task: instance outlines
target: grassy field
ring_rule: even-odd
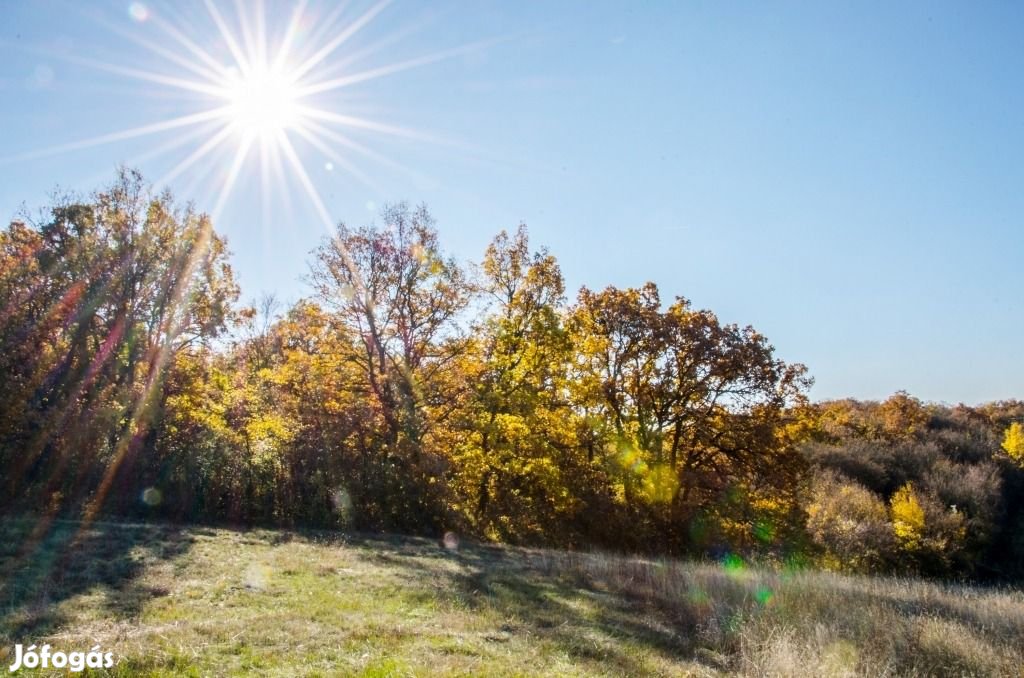
[[[777,572],[748,568],[736,561],[702,564],[463,544],[454,550],[425,539],[258,530],[244,531],[150,525],[53,523],[13,519],[0,525],[0,672],[6,673],[16,643],[50,643],[55,650],[86,651],[97,643],[119,658],[114,675],[347,675],[370,676],[443,675],[724,675],[779,676],[980,675],[1024,676],[1024,593],[892,579],[846,577],[820,572]]]

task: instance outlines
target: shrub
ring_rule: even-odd
[[[834,474],[826,473],[815,479],[808,511],[808,531],[812,539],[824,552],[824,564],[831,568],[865,572],[882,570],[892,558],[895,548],[895,538],[884,503],[878,496],[858,483]]]

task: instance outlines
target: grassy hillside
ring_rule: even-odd
[[[121,675],[523,675],[1014,675],[1024,675],[1024,593],[891,579],[856,578],[817,572],[773,572],[746,568],[739,562],[699,564],[461,544],[456,550],[422,539],[97,523],[86,529],[76,523],[55,523],[41,530],[38,521],[21,520],[0,524],[0,653],[5,673],[15,643],[49,643],[60,650],[87,650],[98,643],[121,659],[114,672]]]

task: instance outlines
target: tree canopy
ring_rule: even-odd
[[[881,403],[842,401],[811,404],[806,367],[782,361],[757,329],[726,323],[680,296],[664,302],[657,285],[579,291],[571,301],[556,257],[531,243],[526,226],[496,234],[478,264],[464,264],[445,253],[429,210],[393,204],[366,226],[339,225],[310,258],[310,297],[284,307],[271,297],[243,307],[229,264],[227,247],[206,216],[150,190],[138,173],[124,170],[110,186],[88,197],[60,196],[39,218],[11,223],[0,235],[0,448],[5,510],[94,516],[101,513],[181,520],[391,530],[437,534],[446,530],[508,542],[670,553],[746,553],[781,559],[816,559],[832,568],[1014,576],[1013,567],[992,564],[1024,555],[1023,404],[1014,401],[974,408],[928,405],[902,392]]]

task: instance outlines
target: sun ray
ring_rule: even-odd
[[[351,274],[356,292],[361,295],[365,295],[365,287],[359,274],[359,270],[352,260],[349,252],[337,237],[336,227],[327,210],[319,193],[310,178],[290,141],[282,130],[279,134],[279,147],[292,165],[296,175],[314,206],[328,234],[332,239],[345,265]]]
[[[303,126],[295,126],[294,131],[305,139],[313,146],[324,154],[327,159],[341,167],[370,189],[378,193],[382,192],[380,186],[374,182],[363,172],[357,168],[333,149],[315,134]]]
[[[390,4],[392,0],[382,0],[368,10],[300,66],[293,70],[292,75],[295,79],[301,78],[314,67],[321,62],[342,44],[358,32]]]
[[[187,183],[179,186],[178,191],[183,195],[194,196],[201,204],[206,205],[216,197],[216,191],[211,188],[219,185],[214,175],[218,168],[229,162],[232,154],[229,144],[223,143],[211,150],[207,157],[195,163],[194,168],[185,175]]]
[[[245,8],[242,0],[234,0],[234,4],[236,9],[235,13],[238,18],[238,22],[240,29],[242,43],[250,65],[254,64],[265,63],[261,58],[260,49],[253,28],[250,24],[248,13]],[[254,13],[258,14],[262,12],[262,7],[258,0],[249,0],[254,8]]]
[[[267,143],[272,168],[274,172],[274,177],[282,188],[279,194],[282,196],[283,205],[285,213],[289,214],[293,212],[293,206],[291,192],[287,190],[288,182],[288,177],[285,171],[284,163],[282,161],[280,147],[275,143]]]
[[[363,129],[391,135],[424,141],[433,141],[434,139],[413,130],[385,124],[354,116],[340,114],[312,107],[301,106],[297,108],[302,116],[313,119],[317,119],[349,127]]]
[[[257,43],[257,50],[261,63],[268,64],[268,40],[266,18],[266,14],[264,0],[257,0],[256,4],[257,8],[255,19],[256,26],[255,28]]]
[[[139,69],[116,65],[85,57],[63,56],[62,58],[67,61],[117,75],[121,75],[136,79],[216,97],[222,93],[223,88],[216,83],[198,81],[169,76]]]
[[[219,123],[208,123],[197,128],[183,135],[179,135],[165,143],[155,147],[141,154],[132,157],[124,162],[126,166],[135,166],[145,162],[159,157],[209,134],[213,133],[220,125]]]
[[[227,25],[219,11],[211,0],[204,0],[205,7],[215,24],[223,40],[235,59],[239,70],[243,73],[248,73],[250,69],[250,64],[244,53],[240,48],[234,36]]]
[[[336,60],[320,69],[319,74],[325,79],[333,74],[343,72],[352,65],[380,51],[397,43],[421,30],[422,26],[415,24],[409,24],[399,29],[365,47],[350,52],[345,56]]]
[[[193,142],[214,132],[222,123],[208,123],[204,125],[200,123],[200,126],[182,135],[178,135],[166,142],[144,152],[121,161],[124,166],[133,167],[165,155],[181,147]],[[84,183],[92,184],[101,182],[109,175],[109,171],[103,170],[88,178]]]
[[[29,160],[102,145],[163,132],[223,117],[230,107],[224,106],[191,115],[187,115],[79,141],[29,152],[17,155],[0,158],[0,164]]]
[[[227,74],[224,65],[215,59],[205,50],[193,41],[169,22],[157,16],[153,16],[153,23],[157,26],[194,56],[204,62],[222,77]]]
[[[278,131],[278,145],[281,150],[291,165],[302,186],[310,199],[316,211],[328,233],[333,234],[334,230],[334,223],[329,214],[318,191],[309,176],[290,141],[284,132]]]
[[[304,86],[297,90],[299,96],[306,96],[338,89],[359,83],[459,56],[483,49],[493,44],[495,41],[482,41],[400,62],[329,80],[319,82]]]
[[[219,217],[233,188],[236,181],[253,142],[253,135],[246,134],[236,153],[235,158],[229,170],[216,203],[211,213],[211,217],[216,221]]]
[[[269,149],[266,141],[261,139],[259,147],[260,173],[259,171],[260,187],[261,217],[261,222],[265,232],[269,226],[271,212],[270,193],[270,185],[269,176],[270,170]]]
[[[398,162],[361,144],[341,133],[312,121],[305,121],[304,126],[319,135],[357,152],[370,159],[390,168],[398,171],[416,180],[421,180],[422,176]]]
[[[160,45],[158,41],[143,39],[135,32],[127,30],[109,21],[96,17],[92,17],[95,21],[111,32],[160,56],[186,69],[208,81],[217,82],[223,75],[223,68],[214,62],[215,70],[187,58],[187,54],[184,55]]]
[[[243,0],[233,0],[235,10],[234,14],[237,18],[237,28],[238,30],[236,40],[246,56],[250,64],[258,62],[258,58],[256,41]],[[257,7],[257,0],[250,0],[253,7]]]
[[[300,43],[297,47],[305,47],[309,49],[303,50],[303,55],[316,50],[318,45],[322,44],[325,39],[335,31],[341,29],[338,25],[338,19],[346,10],[352,0],[341,0],[327,16],[323,17],[316,22],[316,27],[310,35]],[[300,58],[300,62],[305,60]]]
[[[169,306],[172,312],[161,328],[163,339],[155,353],[150,356],[150,365],[141,396],[134,402],[129,419],[131,424],[125,431],[136,431],[122,436],[115,448],[110,461],[98,486],[90,506],[84,515],[79,531],[85,530],[98,514],[110,489],[122,462],[129,452],[141,443],[152,414],[152,404],[172,352],[172,344],[181,329],[182,317],[178,310],[183,305],[193,271],[207,253],[213,229],[208,219],[200,219],[198,239],[193,244],[170,295]]]
[[[272,68],[279,69],[283,67],[287,59],[296,35],[299,29],[303,14],[306,8],[307,0],[300,0],[296,5],[292,13],[279,46],[276,52]]]
[[[227,124],[215,135],[209,139],[181,162],[167,174],[154,184],[159,187],[166,186],[175,178],[213,150],[229,136],[235,131],[231,124]]]

